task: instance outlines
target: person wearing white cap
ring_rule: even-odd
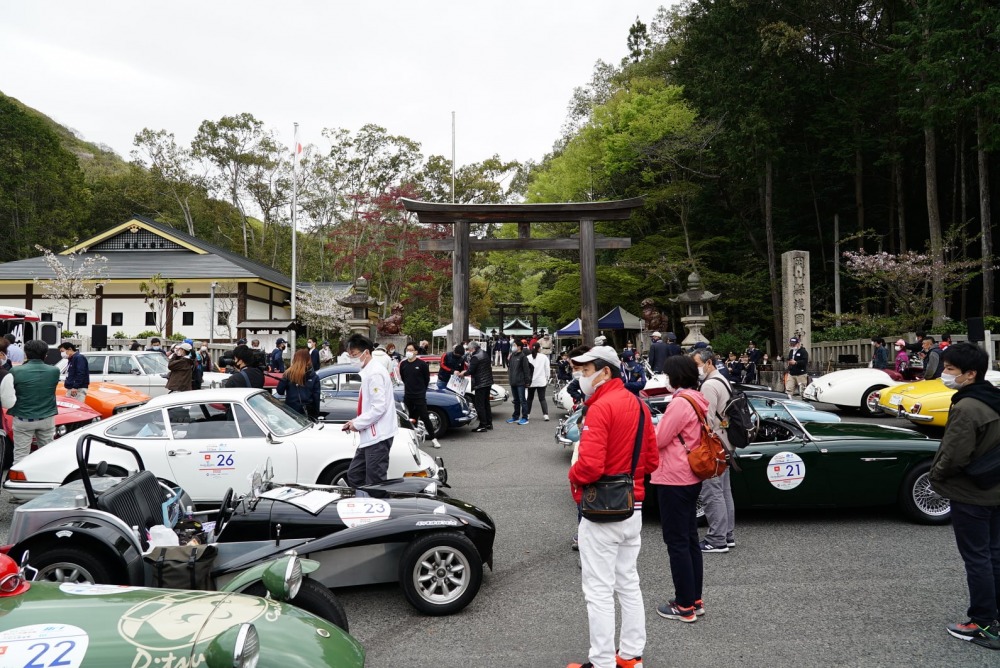
[[[801,394],[801,391],[808,382],[807,370],[808,358],[808,353],[806,349],[802,347],[800,340],[796,337],[789,338],[790,349],[787,358],[787,371],[785,381],[785,392],[790,398],[797,392]]]
[[[646,639],[644,604],[636,565],[641,543],[641,503],[645,496],[644,478],[659,466],[659,453],[648,407],[624,387],[617,350],[609,346],[597,346],[571,360],[581,369],[580,388],[586,396],[587,411],[578,450],[579,457],[568,472],[574,500],[580,503],[584,486],[595,482],[603,476],[629,472],[634,464],[634,496],[636,510],[630,518],[615,522],[594,522],[584,517],[579,524],[579,546],[583,590],[587,604],[590,640],[589,663],[568,664],[572,666],[591,665],[600,668],[640,665]],[[615,642],[615,593],[622,612],[620,643]]]
[[[192,384],[195,361],[190,354],[192,347],[190,343],[182,342],[174,347],[168,359],[168,367],[169,373],[166,385],[168,392],[188,391],[192,389]]]
[[[663,364],[668,355],[667,344],[662,341],[662,334],[658,331],[653,331],[650,336],[652,341],[648,355],[648,362],[654,374],[662,373],[663,369]]]

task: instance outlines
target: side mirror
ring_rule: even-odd
[[[273,445],[281,444],[283,442],[274,438],[272,433],[268,432],[266,434],[266,442]]]
[[[141,370],[137,369],[131,369],[130,373],[137,376],[141,375]]]

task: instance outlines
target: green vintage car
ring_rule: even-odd
[[[23,668],[233,668],[276,667],[284,668],[330,666],[349,668],[364,666],[364,651],[358,642],[339,628],[301,609],[272,599],[225,592],[212,592],[104,585],[25,581],[31,567],[19,570],[10,558],[0,553],[0,666]]]
[[[789,411],[777,408],[772,417],[763,419],[754,442],[736,453],[741,472],[731,474],[732,491],[736,508],[801,507],[857,507],[897,504],[906,516],[919,523],[942,524],[950,520],[950,502],[931,490],[928,477],[931,461],[941,442],[911,429],[886,425],[853,423],[803,424]]]

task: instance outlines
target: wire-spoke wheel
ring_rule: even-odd
[[[900,504],[904,512],[912,519],[918,522],[928,524],[944,524],[950,520],[950,500],[939,495],[931,486],[929,477],[930,463],[926,462],[915,467],[906,477],[900,491]]]
[[[457,533],[436,533],[420,537],[408,546],[401,560],[400,582],[408,599],[417,609],[426,614],[437,615],[453,614],[468,605],[478,591],[482,578],[482,561],[474,544],[464,535]]]

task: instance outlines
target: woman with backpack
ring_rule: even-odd
[[[548,408],[545,394],[550,378],[551,373],[549,356],[541,353],[541,344],[536,342],[532,346],[528,360],[532,370],[532,374],[528,389],[526,405],[526,416],[530,415],[533,399],[537,393],[542,410],[544,421],[549,421]]]
[[[667,548],[675,594],[674,598],[656,608],[661,617],[694,623],[704,612],[702,597],[703,575],[703,556],[699,541],[697,521],[697,504],[703,481],[692,471],[688,458],[688,450],[701,444],[701,420],[691,401],[698,406],[703,414],[708,410],[708,400],[696,389],[699,381],[697,366],[691,356],[675,355],[665,359],[663,369],[667,385],[667,391],[673,395],[656,429],[656,437],[660,461],[658,468],[651,474],[651,481],[657,488],[663,538]]]
[[[283,375],[276,388],[276,393],[285,397],[285,402],[287,407],[310,418],[318,418],[320,403],[320,380],[312,368],[310,352],[305,349],[300,349],[295,352],[290,366]]]

